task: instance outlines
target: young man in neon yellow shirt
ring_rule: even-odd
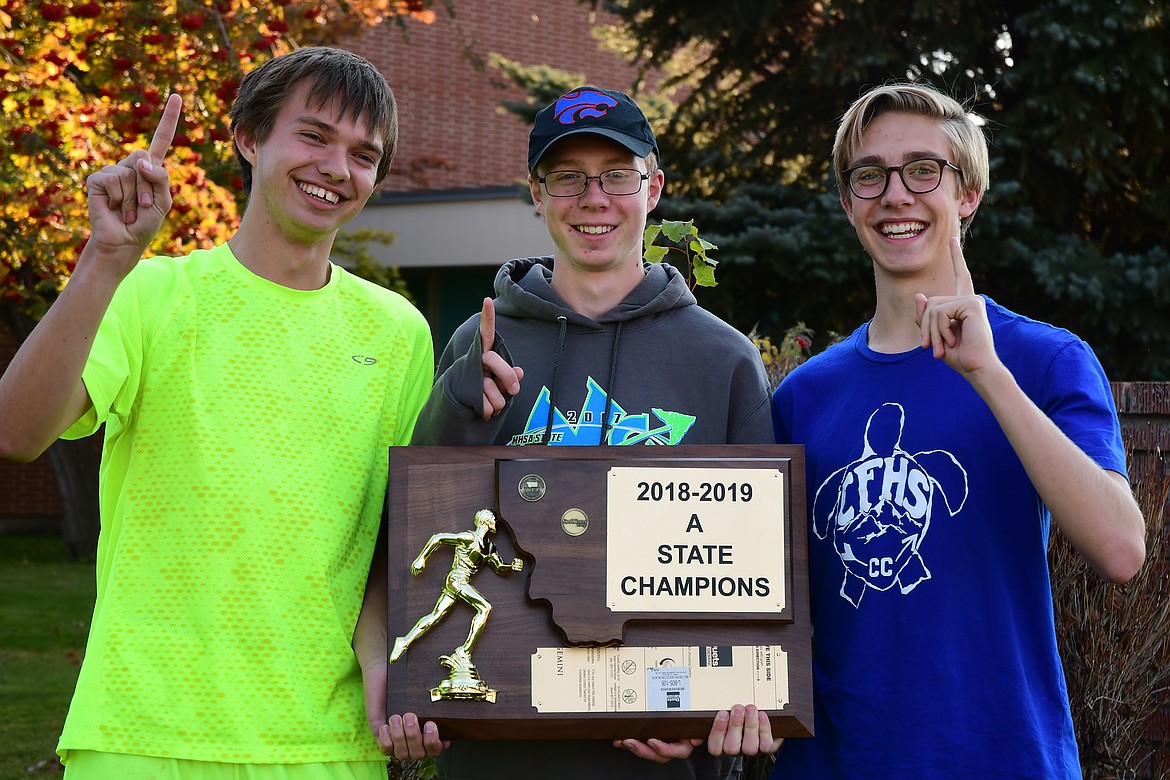
[[[354,277],[328,260],[337,230],[363,207],[389,169],[398,133],[394,98],[379,72],[360,57],[334,49],[309,48],[270,61],[245,76],[230,116],[249,202],[238,231],[226,244],[181,258],[139,259],[172,205],[164,159],[180,118],[181,100],[172,94],[150,146],[88,177],[91,235],[67,287],[0,379],[0,457],[31,461],[57,438],[87,436],[104,423],[97,602],[85,661],[58,750],[71,780],[113,777],[385,778],[385,761],[365,717],[361,671],[352,643],[380,524],[389,446],[406,444],[432,381],[433,351],[426,320],[400,296]]]

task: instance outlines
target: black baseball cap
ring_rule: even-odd
[[[645,157],[651,153],[659,154],[657,143],[646,117],[638,105],[628,96],[620,91],[604,89],[592,86],[582,86],[564,94],[537,114],[529,139],[528,167],[530,171],[535,170],[541,158],[553,144],[565,137],[576,134],[589,133],[603,136],[617,142],[629,150],[637,157]]]

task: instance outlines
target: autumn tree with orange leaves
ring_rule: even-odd
[[[431,21],[430,0],[152,0],[148,1],[0,0],[0,318],[23,340],[62,289],[88,237],[85,177],[147,145],[169,93],[176,90],[184,99],[184,116],[168,158],[175,204],[147,253],[179,255],[226,240],[238,226],[237,196],[243,192],[229,134],[229,107],[244,72],[265,60],[296,47],[335,43],[372,25],[406,17]],[[70,442],[59,442],[49,449],[64,501],[66,545],[72,557],[86,557],[96,548],[96,491],[83,483],[97,478],[85,461],[93,446],[82,442],[76,456],[69,454]]]

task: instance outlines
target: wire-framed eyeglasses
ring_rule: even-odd
[[[962,170],[945,159],[935,158],[919,158],[898,166],[862,165],[847,169],[842,173],[853,195],[861,199],[876,199],[882,197],[887,190],[892,173],[897,172],[907,190],[915,194],[924,194],[934,191],[940,186],[943,172],[946,168],[952,168],[962,177]]]
[[[643,182],[651,176],[634,169],[613,169],[594,176],[589,176],[585,172],[566,170],[550,172],[537,178],[538,182],[544,185],[547,193],[553,197],[574,197],[583,194],[587,189],[590,180],[597,180],[603,193],[614,196],[632,195],[639,192]]]

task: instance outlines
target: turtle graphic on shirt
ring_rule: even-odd
[[[901,404],[885,403],[873,412],[867,423],[860,458],[832,474],[818,487],[813,506],[813,531],[819,539],[826,539],[831,532],[833,545],[846,570],[840,594],[857,608],[868,587],[886,592],[896,585],[904,595],[932,576],[919,551],[936,510],[953,517],[962,509],[968,494],[967,473],[951,453],[939,450],[911,454],[902,448],[901,440],[906,414]]]

